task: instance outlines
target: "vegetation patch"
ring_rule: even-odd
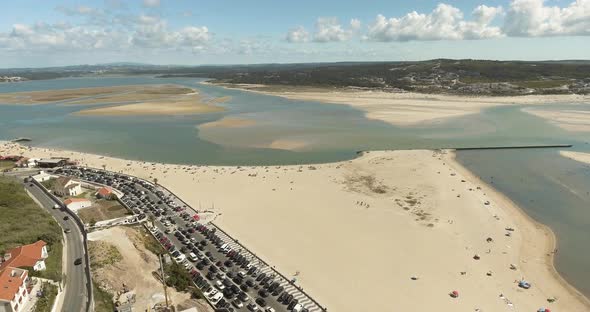
[[[130,215],[130,212],[117,201],[115,200],[107,200],[101,199],[94,201],[92,206],[78,210],[77,214],[81,219],[84,223],[89,224],[94,222],[108,220],[123,217]]]
[[[0,221],[0,234],[0,254],[2,254],[7,250],[21,245],[30,244],[40,240],[45,241],[48,245],[49,258],[46,261],[47,270],[33,273],[38,275],[38,276],[60,281],[62,276],[61,268],[62,250],[62,241],[63,237],[61,228],[49,213],[35,203],[26,193],[23,186],[13,178],[5,177],[0,177]]]
[[[15,163],[13,161],[5,160],[0,160],[0,172],[7,170],[9,170],[15,167]]]
[[[39,298],[36,303],[34,309],[35,312],[50,312],[55,301],[58,291],[58,286],[45,282],[41,286],[42,297]]]
[[[111,312],[115,310],[113,295],[108,292],[104,290],[93,280],[93,284],[94,312]]]
[[[353,176],[348,176],[346,183],[350,189],[359,192],[367,192],[367,191],[378,194],[384,194],[388,192],[388,187],[376,179],[374,175],[357,175]]]
[[[140,235],[138,235],[143,243],[145,248],[154,254],[157,255],[164,253],[166,253],[164,249],[158,241],[149,233],[142,226],[139,230]]]

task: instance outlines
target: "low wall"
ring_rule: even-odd
[[[60,208],[71,216],[80,230],[82,234],[83,238],[83,246],[85,257],[85,266],[84,270],[87,278],[86,285],[88,297],[87,305],[86,310],[88,312],[94,311],[93,302],[93,291],[92,278],[90,268],[90,259],[88,250],[87,237],[87,233],[84,224],[80,218],[74,212],[69,209],[63,204],[59,198],[58,198],[45,188],[42,184],[32,178],[31,181],[30,182],[34,183],[38,187],[57,204],[61,207]]]

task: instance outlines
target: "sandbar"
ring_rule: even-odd
[[[569,151],[560,151],[560,154],[563,156],[582,163],[590,164],[590,153],[577,152]]]
[[[250,119],[235,117],[224,117],[220,119],[215,121],[205,123],[198,125],[198,129],[217,128],[242,128],[251,126],[256,125],[256,121]]]
[[[405,92],[398,93],[345,88],[332,88],[285,86],[270,86],[255,84],[236,84],[208,83],[229,88],[283,97],[291,99],[349,105],[364,111],[367,118],[383,121],[396,126],[412,126],[427,122],[435,122],[445,119],[479,113],[484,109],[496,106],[520,104],[532,105],[537,104],[562,103],[590,103],[590,96],[578,95],[541,95],[497,97],[485,96],[462,96]]]
[[[195,91],[190,88],[173,85],[127,85],[123,86],[99,87],[86,88],[52,90],[8,93],[0,93],[0,104],[45,104],[64,101],[68,104],[85,104],[108,103],[130,101],[148,100],[172,95],[187,94]]]
[[[553,124],[565,130],[573,132],[590,132],[590,110],[580,110],[568,109],[560,110],[554,109],[550,110],[546,109],[526,108],[523,111],[548,120]]]
[[[201,97],[197,94],[189,94],[187,95],[177,96],[173,98],[168,98],[146,102],[111,106],[87,109],[76,112],[75,115],[90,116],[128,116],[151,115],[177,115],[200,114],[210,113],[223,111],[224,108],[201,101]]]
[[[476,311],[535,311],[541,307],[548,307],[555,311],[590,311],[590,302],[558,276],[553,266],[554,235],[549,229],[533,221],[512,202],[481,181],[455,161],[453,152],[424,150],[367,152],[353,160],[326,164],[282,166],[202,166],[150,163],[54,149],[29,148],[13,143],[4,143],[0,148],[0,153],[40,157],[60,156],[69,157],[83,165],[131,174],[150,180],[154,178],[195,208],[211,210],[218,214],[214,222],[287,276],[297,275],[297,284],[331,311]],[[534,286],[527,290],[520,289],[514,281],[526,278]],[[457,300],[448,296],[452,290],[460,291]],[[512,236],[506,236],[507,228],[513,228]],[[548,303],[547,298],[559,298],[556,302]]]

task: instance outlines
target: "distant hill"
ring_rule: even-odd
[[[232,83],[248,83],[272,85],[329,87],[349,87],[396,91],[400,90],[431,93],[506,95],[560,93],[590,93],[590,60],[508,61],[435,59],[426,61],[406,62],[357,62],[311,63],[189,66],[175,65],[154,65],[131,62],[121,62],[91,65],[79,65],[62,67],[18,69],[0,69],[0,76],[19,76],[28,79],[46,79],[75,76],[120,74],[125,75],[156,75],[160,77],[196,77],[213,78],[215,82]]]

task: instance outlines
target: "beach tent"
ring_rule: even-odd
[[[195,221],[199,221],[200,219],[200,218],[196,213],[194,216],[193,214],[193,218]]]

